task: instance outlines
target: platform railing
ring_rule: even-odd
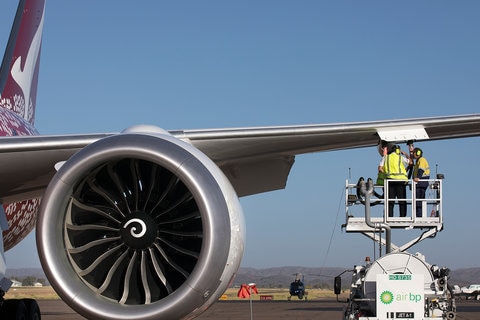
[[[371,220],[375,223],[387,223],[393,228],[401,228],[405,227],[414,228],[421,228],[435,224],[443,225],[442,202],[443,198],[442,191],[442,179],[430,179],[421,181],[428,181],[428,187],[425,193],[425,198],[421,199],[416,199],[416,193],[417,183],[412,180],[406,181],[406,191],[407,197],[404,199],[388,199],[389,180],[385,180],[385,187],[376,185],[374,188],[374,194],[371,198],[370,204],[372,209]],[[365,215],[364,206],[365,199],[359,194],[357,184],[351,184],[347,179],[346,186],[346,195],[345,199],[346,217],[346,224],[364,222]],[[407,205],[407,213],[405,217],[399,217],[399,201],[405,201]],[[388,217],[388,205],[389,201],[394,201],[393,217]],[[416,216],[416,203],[420,203],[422,208],[420,216]]]

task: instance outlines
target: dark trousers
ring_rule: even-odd
[[[428,183],[429,182],[420,180],[416,185],[415,189],[415,193],[416,199],[425,199],[426,190],[428,187]],[[416,217],[422,217],[422,201],[416,201]],[[425,177],[425,179],[429,179],[429,177]]]
[[[395,202],[395,199],[406,199],[406,181],[401,180],[397,181],[389,181],[388,192],[389,201],[388,206],[388,216],[393,218],[393,210]],[[407,209],[407,205],[406,200],[399,200],[398,203],[399,203],[400,217],[406,217]]]

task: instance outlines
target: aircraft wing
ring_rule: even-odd
[[[249,195],[284,188],[290,169],[293,164],[295,155],[315,152],[347,149],[376,146],[381,138],[388,141],[396,141],[401,142],[411,140],[415,141],[448,139],[466,137],[480,136],[480,115],[468,115],[395,120],[309,125],[205,130],[191,130],[171,133],[178,137],[189,140],[192,144],[210,157],[220,167],[230,180],[239,196]]]
[[[38,136],[24,136],[0,137],[0,176],[2,176],[2,183],[0,183],[0,199],[2,204],[6,204],[33,198],[41,196],[50,181],[56,172],[55,165],[59,162],[67,160],[76,152],[87,145],[106,136],[105,134],[96,134],[92,135]]]
[[[480,115],[468,115],[395,120],[310,125],[191,130],[178,130],[169,132],[172,136],[190,143],[211,158],[223,171],[231,182],[239,196],[244,196],[284,188],[291,168],[294,162],[294,155],[323,151],[368,147],[377,145],[380,137],[390,141],[425,140],[436,140],[480,136]],[[2,179],[0,186],[0,198],[4,204],[43,195],[44,190],[55,173],[54,167],[56,163],[67,160],[73,154],[87,145],[116,133],[82,135],[6,137],[0,138],[0,175]]]

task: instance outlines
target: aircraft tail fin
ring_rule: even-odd
[[[45,0],[20,0],[2,63],[0,67],[0,107],[11,110],[32,125],[34,124],[36,100],[41,44],[45,6]]]

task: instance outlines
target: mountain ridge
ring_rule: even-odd
[[[342,273],[348,269],[337,267],[323,267],[325,268],[315,267],[286,266],[282,267],[260,268],[241,267],[238,271],[233,283],[235,287],[244,283],[256,283],[257,287],[279,287],[288,288],[291,282],[294,280],[297,273],[301,273],[304,278],[304,282],[307,287],[318,288],[333,288],[334,277],[341,274],[343,284],[349,283],[351,279],[351,272]],[[450,274],[449,283],[453,285],[466,286],[472,284],[480,284],[480,267],[474,267],[472,268],[463,268],[454,270],[450,270]]]
[[[281,267],[260,268],[246,267],[240,267],[232,283],[235,287],[245,283],[255,283],[257,287],[270,288],[288,288],[298,273],[303,274],[303,280],[306,286],[312,288],[333,288],[334,277],[342,274],[342,283],[346,284],[350,282],[351,272],[343,272],[348,269],[337,267],[323,267],[283,266]],[[466,268],[451,270],[449,283],[464,286],[472,284],[480,284],[480,267],[475,267],[471,268]],[[8,277],[24,278],[32,275],[38,279],[46,279],[45,274],[41,268],[16,268],[7,270],[6,275]]]

